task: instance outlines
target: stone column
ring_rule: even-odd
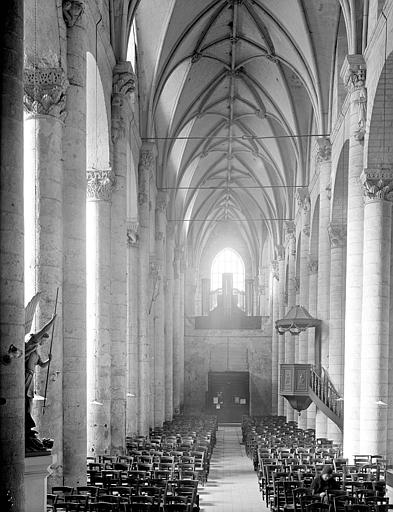
[[[165,293],[165,421],[171,421],[173,417],[173,320],[174,316],[173,309],[174,285],[173,267],[174,249],[174,242],[173,238],[174,232],[172,224],[167,224],[166,233],[166,237],[167,241],[166,246],[166,275],[167,279]]]
[[[150,245],[150,217],[149,213],[150,187],[150,177],[154,169],[156,154],[155,146],[151,143],[144,143],[141,150],[141,156],[139,166],[138,201],[139,211],[138,210],[140,228],[139,232],[138,299],[138,347],[139,369],[139,390],[138,394],[139,400],[139,433],[143,435],[148,434],[150,425],[150,409],[151,393],[150,388],[151,372],[149,326],[149,317],[150,289],[149,285]]]
[[[363,192],[359,183],[359,178],[363,170],[363,148],[364,126],[359,126],[359,109],[365,106],[366,93],[365,84],[366,73],[363,55],[348,55],[343,65],[341,73],[350,98],[350,130],[348,172],[348,190],[346,292],[345,329],[345,366],[344,387],[345,391],[344,412],[344,433],[343,446],[344,456],[350,458],[360,450],[360,385],[362,325],[360,320],[362,316],[363,277],[363,223],[364,215]]]
[[[342,397],[344,394],[344,350],[345,302],[346,244],[346,234],[345,227],[337,224],[330,223],[328,229],[331,248],[330,294],[329,346],[329,375],[336,389]],[[340,430],[333,422],[328,422],[328,438],[338,443],[342,444],[342,434]]]
[[[185,374],[184,369],[184,345],[185,323],[185,277],[187,268],[186,265],[186,261],[184,252],[184,248],[182,251],[182,256],[180,262],[180,292],[179,296],[180,306],[180,322],[179,331],[180,335],[179,358],[180,382],[180,409],[183,413],[184,405],[184,378]]]
[[[252,316],[253,312],[254,294],[254,279],[246,279],[245,282],[245,311],[246,315],[251,316]]]
[[[0,234],[1,273],[0,278],[0,339],[1,357],[8,354],[10,346],[14,345],[23,353],[24,349],[24,250],[23,201],[23,28],[24,2],[20,0],[6,0],[2,6],[2,15],[0,23],[1,93],[1,123],[0,138],[1,142],[0,161],[1,165],[0,184]],[[14,510],[25,511],[24,485],[24,426],[25,410],[24,387],[24,356],[10,360],[10,364],[2,364],[0,375],[0,437],[1,447],[0,498],[4,499],[8,490],[11,496]]]
[[[154,398],[155,420],[155,427],[162,427],[165,417],[165,381],[166,377],[165,356],[165,299],[164,280],[166,233],[166,211],[168,200],[167,193],[162,191],[157,193],[156,206],[155,241],[156,252],[155,256],[158,274],[157,289],[157,298],[155,304],[155,349],[154,353],[155,367],[155,389]]]
[[[331,161],[331,144],[329,140],[325,138],[321,138],[317,140],[317,159],[319,167],[319,194],[320,200],[319,223],[318,267],[318,285],[317,308],[317,317],[322,321],[321,326],[321,365],[324,369],[328,367],[329,342],[329,328],[330,286],[330,244],[328,232],[328,228],[330,217],[330,197],[329,193],[330,189]],[[327,418],[322,412],[318,410],[316,420],[316,437],[327,437]]]
[[[299,285],[299,303],[308,310],[309,294],[309,276],[308,263],[309,247],[310,225],[310,199],[307,189],[299,189],[297,195],[297,199],[301,214],[301,231],[300,252],[299,256],[300,262]],[[308,331],[303,331],[299,335],[298,351],[296,355],[296,363],[308,363]],[[298,423],[300,428],[307,429],[307,411],[303,411],[299,417]]]
[[[129,140],[130,104],[130,97],[135,88],[135,76],[130,62],[120,62],[114,67],[113,74],[112,106],[111,119],[111,137],[113,145],[113,169],[115,176],[115,187],[112,194],[111,221],[111,363],[111,454],[120,454],[125,452],[127,384],[127,333],[127,228],[126,224],[127,212],[127,157]]]
[[[308,262],[309,282],[309,290],[308,311],[316,319],[317,313],[318,280],[318,261],[309,256]],[[315,363],[315,328],[308,329],[308,348],[307,352],[308,356],[308,363],[314,365]],[[307,410],[307,428],[315,429],[316,423],[316,407],[314,403],[312,403]]]
[[[271,314],[272,322],[272,408],[271,415],[278,415],[278,399],[277,399],[279,391],[279,363],[278,359],[279,347],[279,338],[281,337],[278,333],[275,327],[275,323],[279,318],[279,265],[277,259],[272,262],[272,274],[273,278],[272,283],[272,316]]]
[[[285,314],[286,301],[285,294],[285,252],[283,246],[277,246],[277,256],[279,276],[279,318],[282,319]],[[278,335],[278,379],[280,379],[280,365],[285,363],[285,339],[284,335]],[[286,406],[286,400],[282,396],[278,395],[278,416],[285,416]]]
[[[25,72],[25,89],[24,102],[26,114],[25,127],[25,249],[25,292],[28,301],[38,292],[42,292],[35,316],[35,324],[32,329],[35,333],[49,321],[54,312],[57,289],[59,289],[52,349],[51,373],[47,391],[47,399],[44,416],[41,402],[35,402],[33,415],[41,437],[49,437],[55,440],[53,451],[56,453],[59,466],[63,466],[63,396],[62,381],[63,359],[62,293],[63,265],[62,235],[63,229],[63,194],[62,135],[67,84],[64,71],[60,68],[46,68],[26,67]],[[35,378],[37,393],[43,396],[45,392],[48,368],[37,368]],[[42,357],[46,359],[51,346],[47,342],[42,349]]]
[[[181,284],[180,271],[180,262],[182,249],[179,247],[174,248],[174,263],[173,261],[174,277],[173,304],[173,390],[174,414],[179,414],[180,410],[181,390],[180,392],[181,381],[180,377],[181,365],[181,357],[180,353],[181,347],[181,329],[180,322],[181,324],[180,297]]]
[[[293,222],[286,222],[285,229],[286,234],[287,256],[287,269],[288,273],[287,286],[288,301],[286,310],[288,311],[291,307],[295,305],[296,299],[296,249],[295,226]],[[284,333],[285,341],[285,363],[295,363],[295,349],[296,337],[289,333]],[[295,417],[295,411],[289,403],[290,402],[286,401],[286,413],[287,421],[294,421]]]
[[[130,436],[137,433],[138,429],[138,382],[139,378],[138,355],[138,274],[138,270],[139,226],[137,221],[129,221],[127,229],[128,260],[127,262],[128,274],[127,285],[128,283],[127,302],[127,338],[128,342],[127,357],[127,390],[126,397],[127,401],[126,418],[126,435]]]
[[[390,276],[390,259],[392,219],[393,183],[393,168],[384,169],[366,169],[361,176],[365,192],[364,225],[363,307],[362,318],[363,334],[361,352],[361,379],[360,422],[361,426],[360,437],[360,449],[362,453],[379,454],[386,455],[387,445],[387,425],[389,338]]]
[[[86,457],[87,437],[86,420],[87,416],[86,379],[86,82],[86,62],[87,40],[82,1],[72,0],[64,4],[63,12],[67,27],[67,76],[69,84],[66,101],[67,114],[63,136],[63,250],[64,254],[63,303],[63,468],[64,485],[84,485],[86,481]]]
[[[167,242],[166,247],[166,273],[167,281],[165,293],[165,421],[171,421],[173,417],[173,398],[174,394],[173,373],[173,363],[174,359],[173,346],[174,320],[174,311],[173,307],[174,295],[174,267],[173,263],[174,259],[174,231],[172,225],[168,223],[166,233]]]
[[[87,177],[87,253],[87,382],[87,405],[88,419],[87,438],[88,446],[87,453],[92,456],[110,453],[111,445],[111,321],[110,313],[111,309],[111,290],[110,286],[111,276],[111,199],[115,178],[111,169],[103,170],[87,170]]]

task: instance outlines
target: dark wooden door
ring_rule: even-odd
[[[249,372],[234,372],[228,371],[226,372],[209,372],[208,378],[207,409],[209,413],[217,415],[219,423],[236,423],[241,422],[242,415],[249,415]]]

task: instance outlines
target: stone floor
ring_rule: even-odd
[[[241,431],[240,426],[232,426],[220,425],[217,434],[217,441],[211,461],[209,479],[205,487],[199,489],[201,512],[264,512],[268,511],[262,499],[258,489],[257,476],[253,469],[252,461],[246,456],[244,446],[240,444],[241,440]]]

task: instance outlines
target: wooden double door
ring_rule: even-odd
[[[208,377],[208,385],[206,409],[211,414],[217,415],[219,423],[240,423],[243,415],[248,415],[250,410],[249,403],[250,396],[249,391],[249,372],[244,372],[227,371],[225,372],[209,372]]]

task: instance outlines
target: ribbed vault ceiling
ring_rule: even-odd
[[[292,137],[299,134],[326,133],[329,129],[327,117],[334,47],[340,5],[334,0],[201,0],[193,1],[179,0],[162,4],[155,10],[142,0],[138,8],[137,18],[140,28],[140,47],[143,51],[144,83],[139,85],[151,91],[142,98],[142,109],[151,114],[145,128],[145,136],[157,138],[160,174],[158,185],[168,189],[173,199],[170,217],[174,219],[192,219],[184,228],[197,246],[206,242],[215,225],[210,219],[232,222],[251,249],[257,251],[267,234],[272,235],[274,243],[278,243],[283,219],[293,218],[295,186],[308,184],[307,163],[310,157],[310,138]]]

